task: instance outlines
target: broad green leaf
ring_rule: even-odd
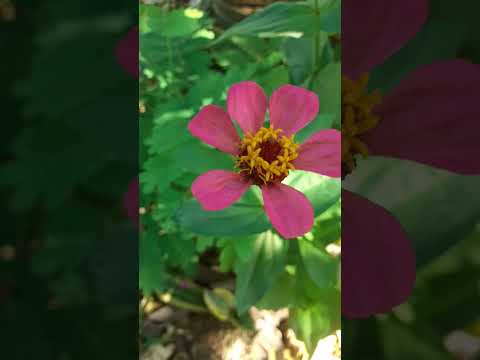
[[[299,239],[298,242],[301,256],[306,270],[317,286],[322,289],[335,286],[338,280],[340,268],[340,259],[332,256],[326,252],[324,248],[317,247],[310,241],[303,239]]]
[[[296,282],[295,275],[284,271],[278,278],[276,282],[268,290],[264,295],[255,305],[257,307],[261,309],[273,310],[277,310],[288,307],[296,305],[298,294],[296,293],[295,280]]]
[[[358,167],[349,182],[345,184],[349,190],[356,192],[392,212],[406,231],[415,250],[418,267],[424,265],[444,252],[471,232],[478,220],[480,212],[480,202],[471,199],[478,199],[478,177],[454,175],[445,171],[437,170],[416,163],[399,160],[377,158],[373,157],[358,163]]]
[[[295,332],[299,339],[304,342],[309,352],[312,353],[316,346],[319,340],[333,333],[336,329],[332,328],[332,320],[331,322],[332,311],[329,307],[322,304],[316,304],[318,305],[313,305],[307,308],[294,308],[290,309],[289,324]]]
[[[308,126],[301,130],[295,135],[295,139],[297,143],[302,143],[308,139],[312,135],[321,130],[328,129],[332,127],[335,116],[334,114],[328,114],[319,114]]]
[[[234,244],[235,252],[238,258],[242,261],[248,261],[248,260],[253,253],[256,239],[256,236],[248,236],[250,237],[245,237],[234,239]]]
[[[480,203],[471,199],[480,199],[478,195],[478,177],[452,177],[451,179],[433,186],[426,192],[418,195],[414,199],[394,207],[392,211],[406,229],[415,249],[417,264],[419,266],[423,265],[440,255],[457,242],[469,234],[477,223],[480,215]]]
[[[270,225],[259,200],[252,190],[249,190],[242,199],[223,211],[204,211],[196,199],[192,199],[188,201],[181,207],[176,215],[176,221],[187,230],[201,235],[224,236],[239,236],[260,233],[270,228]]]
[[[319,10],[320,14],[320,29],[330,34],[339,34],[341,31],[341,0],[333,0],[328,2],[324,2],[323,6],[320,6]]]
[[[218,42],[234,35],[269,37],[281,36],[292,37],[299,37],[312,34],[319,26],[319,22],[317,17],[313,8],[303,3],[295,3],[278,2],[270,5],[233,26],[226,31],[219,37]]]
[[[313,46],[313,42],[311,38],[304,38],[297,38],[299,39],[291,38],[286,39],[283,45],[283,49],[291,80],[293,84],[298,85],[302,84],[310,73],[313,71],[314,61]]]
[[[195,174],[200,174],[212,170],[220,169],[229,170],[233,170],[234,163],[234,159],[230,156],[216,149],[211,148],[203,144],[196,139],[184,143],[172,150],[169,157],[171,162],[175,162],[177,167],[186,170]]]
[[[284,184],[291,186],[305,194],[312,204],[314,209],[315,215],[317,216],[324,212],[338,201],[340,197],[341,187],[340,180],[323,176],[310,172],[295,170],[284,180]]]
[[[258,195],[258,191],[251,188],[242,199],[223,211],[204,211],[199,203],[194,199],[187,201],[178,211],[176,218],[180,225],[195,233],[204,235],[227,236],[240,236],[260,233],[272,227],[266,216],[260,199]],[[295,171],[285,179],[284,183],[291,186],[304,193],[311,202],[314,208],[315,215],[319,215],[336,203],[340,196],[340,183],[338,179],[333,179],[312,173],[301,171]]]
[[[235,294],[236,306],[237,310],[240,315],[244,313],[253,305],[264,296],[264,295],[276,282],[278,277],[282,272],[284,268],[289,242],[279,237],[271,231],[267,231],[257,236],[252,254],[246,262],[238,260],[235,267],[235,271],[237,275],[237,281]]]
[[[340,124],[341,110],[341,63],[331,63],[324,67],[317,75],[314,82],[313,88],[319,97],[320,101],[320,110],[321,114],[334,114],[334,124]]]

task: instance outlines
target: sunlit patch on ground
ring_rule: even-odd
[[[217,320],[209,314],[198,314],[150,301],[142,303],[148,315],[143,324],[142,334],[148,345],[142,347],[141,360],[177,360],[181,359],[222,360],[335,360],[341,358],[341,330],[337,331],[333,334],[320,340],[312,355],[307,352],[305,344],[299,340],[293,330],[288,327],[288,310],[269,311],[252,308],[250,312],[253,322],[254,331],[236,328]]]

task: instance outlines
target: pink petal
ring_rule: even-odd
[[[117,59],[124,69],[128,72],[133,76],[137,78],[139,77],[139,64],[138,60],[139,46],[139,36],[138,27],[134,26],[128,33],[118,44],[116,50]]]
[[[310,231],[313,225],[314,213],[312,206],[304,194],[289,186],[279,183],[261,187],[262,191],[265,211],[273,226],[278,232],[282,236],[286,239],[289,239],[301,236]]]
[[[202,108],[198,114],[190,121],[188,128],[191,134],[206,143],[224,152],[234,155],[238,155],[240,139],[235,128],[234,127],[227,114],[222,108],[214,105],[209,105]]]
[[[137,177],[136,179],[132,180],[129,186],[127,191],[124,196],[123,205],[126,212],[131,221],[138,226],[139,222],[139,182]]]
[[[303,88],[291,85],[283,85],[274,92],[271,97],[269,102],[270,122],[275,128],[279,128],[283,130],[283,135],[289,136],[295,133],[304,127],[314,119],[318,113],[319,109],[319,101],[316,94]]]
[[[355,79],[364,72],[370,72],[374,66],[382,63],[390,56],[401,48],[420,31],[428,15],[428,0],[406,0],[391,2],[383,0],[344,0],[342,4],[342,72],[351,79]]]
[[[480,124],[480,66],[461,60],[452,60],[425,66],[414,72],[409,76],[389,95],[384,100],[377,110],[382,120],[376,129],[364,137],[373,155],[388,156],[411,160],[463,174],[480,174],[479,142]]]
[[[319,131],[314,134],[305,142],[299,147],[299,157],[294,160],[293,165],[297,169],[315,172],[324,175],[332,177],[341,177],[341,132],[332,129]]]
[[[231,118],[237,122],[245,134],[248,132],[252,134],[256,133],[262,126],[265,120],[265,115],[267,107],[267,98],[262,88],[254,82],[250,81],[246,81],[232,85],[228,91],[227,104],[228,112]]]
[[[393,307],[406,301],[410,295],[415,281],[415,258],[412,248],[405,232],[401,226],[391,214],[379,206],[355,194],[344,190],[342,194],[342,314],[351,317],[364,317],[379,313],[389,312]]]
[[[193,183],[191,188],[193,196],[197,199],[205,210],[210,211],[216,211],[224,209],[228,207],[241,198],[244,193],[251,185],[251,183],[247,181],[237,173],[221,170],[212,170],[197,177]]]

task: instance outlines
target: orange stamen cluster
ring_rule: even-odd
[[[356,165],[355,156],[359,154],[365,157],[368,156],[369,151],[366,145],[359,137],[375,128],[378,124],[380,120],[373,112],[373,108],[381,102],[380,92],[376,91],[370,94],[366,91],[369,78],[369,74],[363,74],[357,81],[353,81],[342,75],[342,172],[342,178],[352,172]]]
[[[258,185],[265,185],[271,183],[282,181],[288,175],[290,170],[295,170],[292,161],[298,157],[297,149],[299,145],[294,143],[293,136],[289,137],[279,135],[283,132],[281,129],[267,128],[262,127],[254,135],[247,133],[240,144],[240,153],[235,166],[240,169],[241,174]]]

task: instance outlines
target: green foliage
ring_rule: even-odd
[[[327,253],[325,249],[321,247],[317,247],[309,241],[303,240],[299,240],[299,247],[304,267],[315,283],[320,289],[323,289],[336,286],[339,276],[340,262],[338,257],[333,257]]]
[[[314,9],[305,3],[297,2],[290,3],[284,2],[275,3],[252,15],[243,21],[233,26],[223,33],[217,41],[223,40],[235,35],[269,37],[276,37],[280,36],[293,37],[309,36],[315,34],[319,29],[320,23]]]
[[[235,276],[234,300],[230,299],[227,290],[204,290],[199,304],[222,320],[244,324],[248,309],[253,306],[270,308],[275,305],[290,307],[294,310],[294,323],[310,345],[339,327],[339,258],[327,254],[325,247],[338,239],[335,234],[339,220],[340,181],[301,171],[293,172],[284,182],[303,192],[313,204],[317,218],[315,228],[304,238],[287,241],[275,233],[265,213],[259,188],[254,186],[237,202],[225,210],[213,212],[203,210],[200,204],[191,196],[190,187],[195,177],[207,171],[217,169],[233,170],[234,159],[202,143],[191,136],[187,129],[188,122],[204,105],[213,104],[225,107],[227,90],[234,83],[251,79],[263,87],[268,96],[281,85],[291,83],[310,88],[317,92],[322,106],[319,116],[298,134],[299,141],[304,141],[316,131],[332,127],[340,116],[339,90],[340,80],[338,59],[333,58],[328,35],[339,31],[339,1],[319,1],[319,3],[275,3],[220,33],[214,31],[211,20],[200,12],[189,9],[164,10],[146,5],[140,6],[140,101],[146,110],[140,117],[142,152],[141,175],[141,204],[146,210],[142,216],[141,251],[145,251],[145,264],[141,264],[141,290],[145,293],[164,290],[177,295],[177,278],[187,277],[195,281],[200,275],[197,270],[215,253],[215,270],[225,276]],[[309,315],[312,320],[319,315],[322,326],[308,329],[306,320]]]
[[[235,270],[237,274],[236,301],[236,306],[240,314],[245,312],[260,299],[265,293],[274,283],[283,270],[285,263],[289,243],[284,240],[270,231],[257,236],[254,242],[250,242],[251,247],[248,259],[244,260],[239,260],[236,264]]]

